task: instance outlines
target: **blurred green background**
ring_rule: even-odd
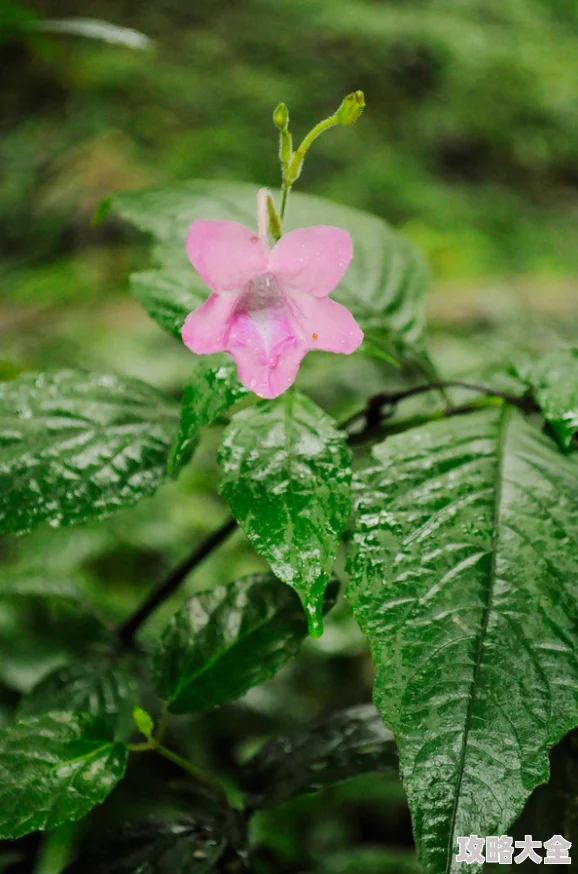
[[[4,3],[0,2],[0,380],[34,369],[78,367],[135,375],[178,395],[191,366],[191,355],[149,321],[129,295],[127,274],[150,263],[145,240],[111,216],[98,227],[90,221],[100,201],[118,190],[196,177],[255,181],[275,188],[279,181],[276,132],[270,118],[276,103],[287,102],[296,138],[337,107],[345,93],[362,88],[368,107],[356,127],[336,129],[317,141],[297,187],[375,212],[409,235],[431,262],[434,284],[429,303],[429,344],[436,366],[447,377],[495,379],[517,351],[540,351],[578,339],[578,3],[574,0],[261,0],[117,0]],[[7,592],[14,581],[38,579],[43,587],[69,585],[112,623],[121,619],[191,546],[216,527],[228,510],[215,494],[217,432],[206,437],[194,462],[179,481],[139,507],[99,524],[0,540],[0,574]],[[255,830],[263,849],[262,872],[413,872],[409,818],[399,783],[388,778],[366,778],[265,817]],[[182,720],[173,741],[227,775],[240,755],[265,734],[371,698],[371,671],[365,647],[343,604],[320,642],[308,644],[292,667],[245,702],[198,721]],[[78,653],[78,642],[66,640],[57,614],[6,598],[0,605],[0,718],[9,719],[19,699],[40,677]],[[300,384],[337,417],[354,411],[366,395],[407,378],[378,362],[308,357]],[[147,52],[78,37],[27,31],[27,21],[79,16],[103,19],[140,30],[155,42]],[[77,836],[69,832],[46,843],[34,837],[0,853],[0,871],[56,874]],[[188,591],[229,581],[262,566],[239,533],[190,577]],[[146,631],[151,638],[182,599],[180,594],[157,615]],[[167,774],[151,774],[153,799]]]

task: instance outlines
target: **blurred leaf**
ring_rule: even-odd
[[[19,710],[19,718],[23,719],[43,713],[68,710],[85,712],[95,716],[109,717],[109,722],[115,725],[120,734],[132,725],[132,710],[137,694],[137,686],[135,680],[126,668],[114,662],[107,653],[93,655],[82,661],[73,663],[48,675],[40,681],[22,701]]]
[[[104,800],[123,776],[126,768],[128,753],[126,746],[114,742],[111,730],[103,720],[88,715],[63,712],[43,715],[19,722],[0,732],[0,773],[2,785],[2,803],[0,811],[0,838],[13,839],[34,831],[52,829],[63,823],[80,819],[89,811]]]
[[[154,722],[150,714],[142,708],[138,706],[134,708],[132,713],[134,722],[139,732],[144,735],[147,739],[151,739],[154,729]]]
[[[27,26],[31,29],[49,33],[71,35],[94,39],[139,50],[150,50],[154,45],[153,41],[140,32],[130,28],[120,26],[96,19],[80,18],[57,19],[34,21]]]
[[[392,733],[385,727],[378,712],[373,705],[367,704],[340,711],[321,721],[268,742],[245,766],[244,785],[253,808],[278,805],[298,795],[315,792],[364,773],[380,771],[398,771],[398,761],[396,748]]]
[[[44,520],[56,527],[107,515],[120,508],[132,505],[155,491],[165,478],[167,456],[176,426],[176,408],[170,399],[152,387],[137,380],[114,375],[91,374],[78,371],[62,371],[48,374],[28,374],[0,386],[0,530],[6,532],[28,531]]]
[[[85,604],[75,594],[73,589],[63,586],[51,588],[49,582],[31,577],[22,581],[12,579],[6,573],[0,593],[0,677],[6,684],[27,693],[46,674],[59,668],[72,658],[83,656],[93,647],[111,644],[111,633]]]
[[[176,441],[171,453],[168,467],[169,473],[175,475],[187,464],[196,450],[200,437],[199,433],[203,427],[210,424],[223,412],[249,393],[238,380],[235,364],[227,354],[201,357],[184,389],[181,411],[181,419]]]
[[[567,449],[571,446],[574,436],[578,430],[578,349],[558,349],[537,360],[530,361],[518,367],[520,377],[532,390],[540,408],[557,435],[563,447]]]
[[[363,475],[357,498],[348,599],[371,646],[376,673],[374,700],[398,741],[401,770],[413,815],[416,840],[425,869],[432,874],[456,871],[457,835],[505,833],[534,787],[548,778],[550,747],[578,723],[578,630],[578,561],[570,546],[578,541],[578,460],[556,451],[555,444],[512,408],[506,407],[441,421],[389,438],[374,450],[378,464]]]
[[[394,231],[381,218],[310,195],[295,193],[291,195],[285,230],[319,224],[335,224],[348,230],[354,242],[354,258],[344,280],[332,296],[350,309],[364,330],[389,331],[409,344],[418,342],[422,335],[424,320],[423,306],[429,278],[425,264],[409,240]],[[166,296],[168,309],[178,308],[183,295],[182,272],[174,273],[177,268],[190,268],[190,280],[184,280],[195,292],[199,281],[186,256],[185,241],[188,228],[195,219],[226,219],[240,222],[252,228],[256,226],[256,197],[259,186],[241,183],[196,180],[176,186],[121,193],[113,198],[113,206],[121,216],[143,230],[151,232],[159,242],[156,253],[165,270],[159,271],[156,295],[158,301]],[[167,320],[159,320],[162,326],[167,328]],[[180,325],[186,314],[182,308]]]
[[[307,626],[300,603],[295,594],[271,575],[262,574],[250,576],[235,583],[217,587],[194,597],[173,617],[164,634],[156,656],[156,671],[158,690],[161,697],[169,702],[171,713],[183,713],[209,709],[241,697],[247,690],[269,678],[296,654],[302,641],[307,636]],[[335,595],[332,591],[325,603],[328,610],[333,604]]]
[[[187,315],[205,301],[209,292],[190,265],[188,269],[172,270],[150,270],[131,274],[130,281],[133,294],[151,318],[157,322],[160,327],[180,340],[182,327]]]
[[[168,821],[152,818],[126,825],[122,831],[95,853],[82,856],[65,870],[64,874],[138,874],[204,874],[214,870],[228,843],[226,823],[215,819],[195,817]]]
[[[261,402],[235,415],[225,433],[218,457],[222,470],[219,488],[255,550],[266,559],[276,576],[296,590],[302,600],[312,636],[319,636],[322,632],[321,613],[324,593],[350,511],[351,457],[343,433],[338,430],[333,420],[304,395],[290,390],[277,400]]]
[[[347,850],[327,856],[316,870],[321,874],[373,874],[421,874],[422,869],[414,855],[409,852],[403,852],[397,849],[387,850],[381,847],[362,847],[355,849]]]

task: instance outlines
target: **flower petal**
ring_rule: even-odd
[[[264,363],[258,351],[249,346],[234,346],[229,350],[236,362],[238,375],[241,382],[254,393],[263,398],[272,399],[282,394],[292,385],[296,378],[302,360],[308,349],[296,338],[290,338],[285,344],[279,356],[274,363]]]
[[[192,264],[206,284],[215,292],[239,291],[248,281],[267,271],[268,255],[264,243],[253,231],[236,222],[225,221],[197,220],[190,227],[187,238],[187,251]]]
[[[348,309],[342,305],[328,298],[318,299],[302,296],[290,298],[290,304],[294,319],[299,324],[301,336],[304,344],[310,349],[316,349],[338,353],[350,354],[358,348],[362,341],[364,336],[363,332]]]
[[[327,296],[339,283],[347,270],[353,254],[353,247],[350,235],[346,230],[337,227],[320,225],[294,230],[284,235],[274,247],[269,258],[269,269],[283,286],[285,291],[295,291],[319,297]]]
[[[234,312],[239,296],[211,294],[208,300],[188,315],[181,331],[181,335],[184,343],[190,350],[198,354],[207,354],[226,350]]]

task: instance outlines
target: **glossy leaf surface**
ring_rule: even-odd
[[[350,511],[350,455],[343,432],[338,430],[333,420],[304,395],[291,391],[273,401],[262,402],[235,415],[225,433],[218,457],[222,470],[219,488],[256,551],[265,558],[278,578],[296,589],[304,605],[312,634],[319,635],[322,629],[321,618],[323,596]]]
[[[364,474],[357,496],[348,598],[371,646],[376,673],[375,700],[387,725],[393,730],[399,745],[401,769],[412,811],[417,844],[428,874],[456,872],[457,835],[505,834],[534,787],[548,778],[548,749],[578,722],[578,563],[572,547],[578,540],[578,458],[563,455],[549,438],[514,409],[497,409],[426,425],[387,440],[374,451],[379,463]]]
[[[152,387],[137,380],[111,375],[92,374],[79,371],[63,371],[54,373],[25,375],[0,386],[0,532],[28,531],[44,520],[55,526],[71,524],[106,515],[152,494],[164,480],[168,453],[177,427],[177,410],[172,401]]]
[[[176,474],[190,460],[199,442],[201,429],[210,424],[238,400],[248,394],[247,390],[242,386],[237,377],[235,364],[229,355],[218,355],[202,356],[197,364],[189,381],[184,388],[181,410],[181,419],[178,434],[169,459],[169,473]]]
[[[334,714],[324,720],[270,741],[246,764],[244,784],[254,807],[273,806],[301,794],[314,792],[364,773],[379,771],[396,771],[398,766],[397,753],[392,733],[384,726],[379,714],[373,705],[360,705]]]
[[[194,597],[173,617],[163,636],[156,659],[157,686],[161,697],[170,702],[170,712],[183,713],[208,709],[238,698],[251,688],[267,679],[295,655],[307,632],[307,626],[299,600],[294,593],[271,575],[252,575],[231,585],[220,586]]]
[[[530,387],[546,419],[556,433],[563,447],[569,448],[578,429],[578,349],[559,349],[520,368],[520,376]]]
[[[62,712],[33,717],[17,723],[0,733],[0,777],[2,788],[2,803],[0,807],[0,835],[2,839],[19,837],[32,831],[52,829],[61,824],[79,819],[94,807],[102,802],[124,775],[128,754],[125,746],[114,742],[111,730],[103,720],[84,714]]]
[[[332,297],[349,307],[364,330],[382,332],[385,328],[409,343],[419,342],[423,328],[423,298],[430,278],[424,262],[408,240],[394,231],[381,219],[364,212],[338,205],[322,198],[292,192],[285,230],[325,223],[348,229],[354,243],[354,258],[344,280]],[[192,306],[192,296],[197,294],[198,279],[186,256],[185,241],[187,230],[195,219],[225,219],[239,222],[251,228],[256,228],[256,197],[259,187],[251,184],[197,180],[175,186],[122,193],[113,198],[113,206],[121,216],[143,230],[152,233],[159,243],[156,253],[163,268],[152,281],[149,275],[146,281],[148,287],[146,309],[162,326],[174,332],[176,321],[182,322]],[[175,311],[182,307],[179,319],[165,317],[168,310]],[[181,268],[190,269],[190,279],[181,273]]]

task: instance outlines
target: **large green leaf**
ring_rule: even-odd
[[[177,474],[193,455],[199,442],[201,429],[212,422],[238,400],[249,393],[238,380],[235,364],[228,355],[222,354],[202,357],[196,366],[191,377],[184,390],[181,408],[181,419],[178,434],[169,459],[169,473]]]
[[[84,660],[72,663],[44,677],[23,699],[19,709],[19,717],[23,718],[48,712],[68,710],[85,712],[97,716],[110,717],[110,722],[123,728],[132,725],[132,709],[137,697],[137,687],[133,676],[124,666],[116,663],[111,656],[105,653],[98,653]]]
[[[170,703],[170,710],[176,714],[209,709],[240,697],[249,689],[267,679],[295,655],[308,630],[299,598],[270,574],[250,576],[230,585],[216,587],[191,599],[172,619],[163,636],[156,658],[157,685],[160,696]]]
[[[375,702],[399,744],[400,764],[413,816],[416,839],[427,874],[456,872],[457,835],[502,835],[522,808],[533,787],[548,779],[548,749],[578,722],[578,560],[573,546],[578,540],[578,459],[559,454],[554,443],[516,410],[505,407],[429,424],[387,440],[374,451],[379,464],[364,474],[358,491],[348,596],[356,616],[371,645],[376,672]]]
[[[520,376],[530,387],[545,417],[552,427],[564,447],[569,448],[578,429],[578,349],[559,349],[539,359],[528,362],[519,368]]]
[[[126,825],[121,832],[113,836],[111,840],[105,840],[97,851],[80,857],[75,863],[65,869],[65,874],[206,874],[214,870],[228,843],[226,829],[223,824],[210,818],[189,817],[172,820],[150,818]]]
[[[165,478],[168,452],[177,426],[177,409],[171,400],[152,387],[135,379],[73,371],[25,375],[0,386],[0,532],[28,531],[44,520],[55,526],[70,524],[105,515],[132,504],[153,493]]]
[[[274,401],[262,402],[235,415],[227,429],[218,456],[222,469],[219,487],[254,548],[267,560],[276,576],[296,589],[304,605],[312,634],[317,637],[322,631],[321,615],[323,596],[350,511],[350,455],[344,435],[324,412],[305,396],[290,390]]]
[[[244,784],[253,807],[274,806],[300,794],[314,792],[364,773],[380,771],[397,771],[398,764],[396,747],[391,732],[384,727],[378,712],[373,705],[361,705],[338,712],[319,722],[270,741],[245,766]]]
[[[128,754],[126,746],[114,742],[111,730],[103,720],[89,715],[61,712],[32,717],[0,732],[0,777],[2,788],[2,803],[0,807],[0,839],[13,839],[33,831],[51,829],[63,823],[79,819],[95,806],[101,803],[124,775]]]
[[[386,330],[407,343],[417,343],[421,337],[424,319],[423,300],[428,283],[428,271],[419,255],[407,239],[393,230],[381,218],[310,195],[293,193],[289,205],[285,230],[319,224],[333,224],[348,229],[354,242],[354,258],[345,278],[333,296],[351,310],[364,330],[382,335]],[[188,227],[196,218],[236,220],[250,227],[256,227],[256,198],[258,186],[251,184],[197,180],[175,186],[122,193],[113,198],[112,204],[120,215],[140,228],[153,234],[158,242],[157,257],[164,269],[154,276],[150,273],[137,280],[136,289],[148,312],[165,328],[177,333],[189,310],[197,306],[199,280],[186,257],[185,240]],[[190,271],[188,280],[181,267]]]

